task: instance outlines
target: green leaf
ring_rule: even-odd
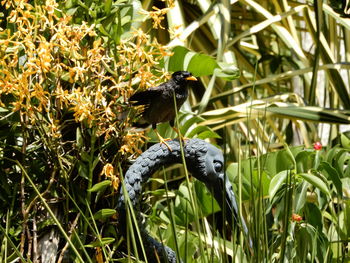
[[[222,62],[218,62],[218,63],[220,67],[215,69],[215,72],[216,76],[224,79],[228,81],[231,81],[240,77],[240,72],[239,70],[236,66],[231,63]]]
[[[220,207],[207,188],[203,183],[197,180],[195,181],[194,182],[195,190],[198,202],[202,212],[204,216],[220,211]]]
[[[207,138],[220,138],[220,136],[211,129],[209,127],[205,126],[196,126],[187,136],[190,138],[192,138],[196,136],[197,134],[197,137],[202,139]],[[201,135],[202,137],[199,136]],[[205,137],[206,136],[208,137]]]
[[[297,171],[298,173],[302,173],[306,172],[313,167],[314,160],[315,156],[315,151],[313,150],[303,150],[297,154],[295,158],[297,166]]]
[[[97,24],[96,27],[102,34],[102,35],[106,36],[110,38],[112,38],[111,36],[106,30],[102,24]]]
[[[106,0],[105,3],[104,7],[105,9],[106,14],[109,14],[111,11],[112,4],[112,0]]]
[[[282,186],[285,182],[290,171],[286,170],[284,170],[275,175],[272,179],[270,183],[269,190],[269,195],[271,201],[277,192]]]
[[[87,190],[90,192],[96,192],[105,190],[106,188],[112,184],[113,183],[109,180],[105,180],[105,181],[100,182],[94,185],[89,189]]]
[[[317,168],[321,171],[323,170],[326,172],[333,183],[335,187],[338,194],[338,195],[342,195],[342,183],[340,179],[340,177],[337,170],[328,163],[326,162],[321,162],[319,168]]]
[[[73,7],[75,8],[71,8],[67,10],[66,15],[69,16],[73,16],[78,9],[78,7]]]
[[[317,176],[310,174],[304,173],[299,174],[297,175],[301,177],[305,180],[311,184],[315,187],[322,191],[323,193],[330,197],[331,196],[330,193],[329,189],[325,182]]]
[[[65,1],[65,8],[68,9],[72,7],[75,3],[76,2],[72,0],[69,0]]]
[[[300,213],[301,210],[304,206],[306,202],[306,198],[309,185],[309,183],[305,181],[300,183],[302,184],[297,188],[302,189],[296,193],[295,200],[295,211],[296,213]]]
[[[84,162],[88,163],[90,161],[90,157],[89,153],[85,151],[81,151],[80,154],[81,160]]]
[[[84,162],[80,161],[79,164],[78,168],[78,172],[79,176],[80,176],[88,180],[89,180],[88,164],[87,166]]]
[[[0,113],[9,112],[9,110],[5,108],[1,107],[0,108]]]
[[[78,148],[82,148],[84,143],[83,137],[81,131],[80,127],[79,129],[78,127],[76,130],[76,139]]]
[[[341,142],[342,147],[346,149],[350,149],[350,140],[346,135],[342,133],[340,136]]]
[[[95,220],[99,220],[103,219],[102,220],[110,217],[114,215],[115,213],[116,215],[116,210],[114,209],[102,209],[100,210],[94,214],[94,218]]]
[[[295,168],[294,163],[294,158],[290,151],[284,150],[282,150],[277,152],[275,163],[276,167],[276,171],[279,172],[286,170],[296,169]]]
[[[181,134],[185,135],[186,137],[188,133],[189,132],[191,127],[194,126],[196,126],[196,123],[198,123],[204,120],[204,119],[198,116],[194,116],[190,118],[191,119],[186,120],[186,122],[182,124],[180,128]]]
[[[211,138],[215,138],[219,139],[222,137],[220,136],[216,133],[217,132],[207,130],[207,131],[202,132],[199,134],[198,134],[197,138],[204,140],[205,139]]]
[[[305,212],[306,210],[307,216],[307,222],[312,225],[317,229],[320,231],[322,231],[323,224],[322,223],[322,214],[319,208],[313,203],[306,203]]]
[[[235,79],[239,77],[239,71],[237,67],[232,63],[219,63],[211,56],[194,52],[182,46],[175,46],[172,51],[174,54],[166,60],[166,67],[168,71],[173,71],[186,70],[191,72],[195,76],[202,76],[213,75],[215,70],[218,74],[217,76],[221,77],[227,80]]]

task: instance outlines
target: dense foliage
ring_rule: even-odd
[[[350,142],[348,132],[350,120],[349,77],[350,23],[347,6],[336,1],[256,1],[250,0],[228,1],[135,1],[121,0],[13,1],[3,0],[0,6],[0,262],[13,262],[19,259],[23,262],[109,262],[117,259],[139,261],[130,240],[125,241],[115,229],[118,222],[115,205],[119,187],[130,160],[136,157],[157,139],[153,132],[132,128],[140,109],[131,109],[127,99],[137,89],[144,89],[165,81],[175,70],[188,70],[201,79],[192,89],[190,98],[179,113],[177,120],[181,133],[189,138],[196,137],[209,140],[224,151],[228,176],[234,185],[241,211],[247,222],[253,243],[252,249],[244,245],[243,232],[235,227],[223,224],[220,209],[203,185],[194,179],[185,180],[185,171],[179,166],[167,168],[156,174],[149,184],[143,200],[148,209],[148,229],[152,235],[174,249],[185,262],[228,262],[263,261],[332,262],[349,260],[350,206]],[[176,136],[167,124],[160,124],[159,131],[166,137]]]

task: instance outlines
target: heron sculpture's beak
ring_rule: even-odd
[[[193,76],[189,76],[191,77],[187,77],[186,80],[198,81],[197,80],[197,78]]]
[[[224,174],[220,174],[217,178],[216,183],[207,186],[209,190],[210,188],[214,197],[217,201],[220,206],[229,225],[233,227],[233,224],[240,224],[246,236],[249,243],[250,248],[252,248],[252,241],[250,237],[246,223],[243,217],[240,216],[236,199],[231,183],[228,179]]]

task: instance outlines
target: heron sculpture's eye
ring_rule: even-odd
[[[223,167],[223,166],[222,162],[218,161],[214,161],[214,168],[216,172],[221,172]]]

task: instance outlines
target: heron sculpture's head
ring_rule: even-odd
[[[185,146],[186,150],[185,153],[187,154],[186,159],[189,160],[189,168],[193,176],[207,184],[213,183],[217,182],[218,178],[224,178],[224,160],[223,155],[221,150],[210,144],[202,140],[197,139],[193,139]]]

